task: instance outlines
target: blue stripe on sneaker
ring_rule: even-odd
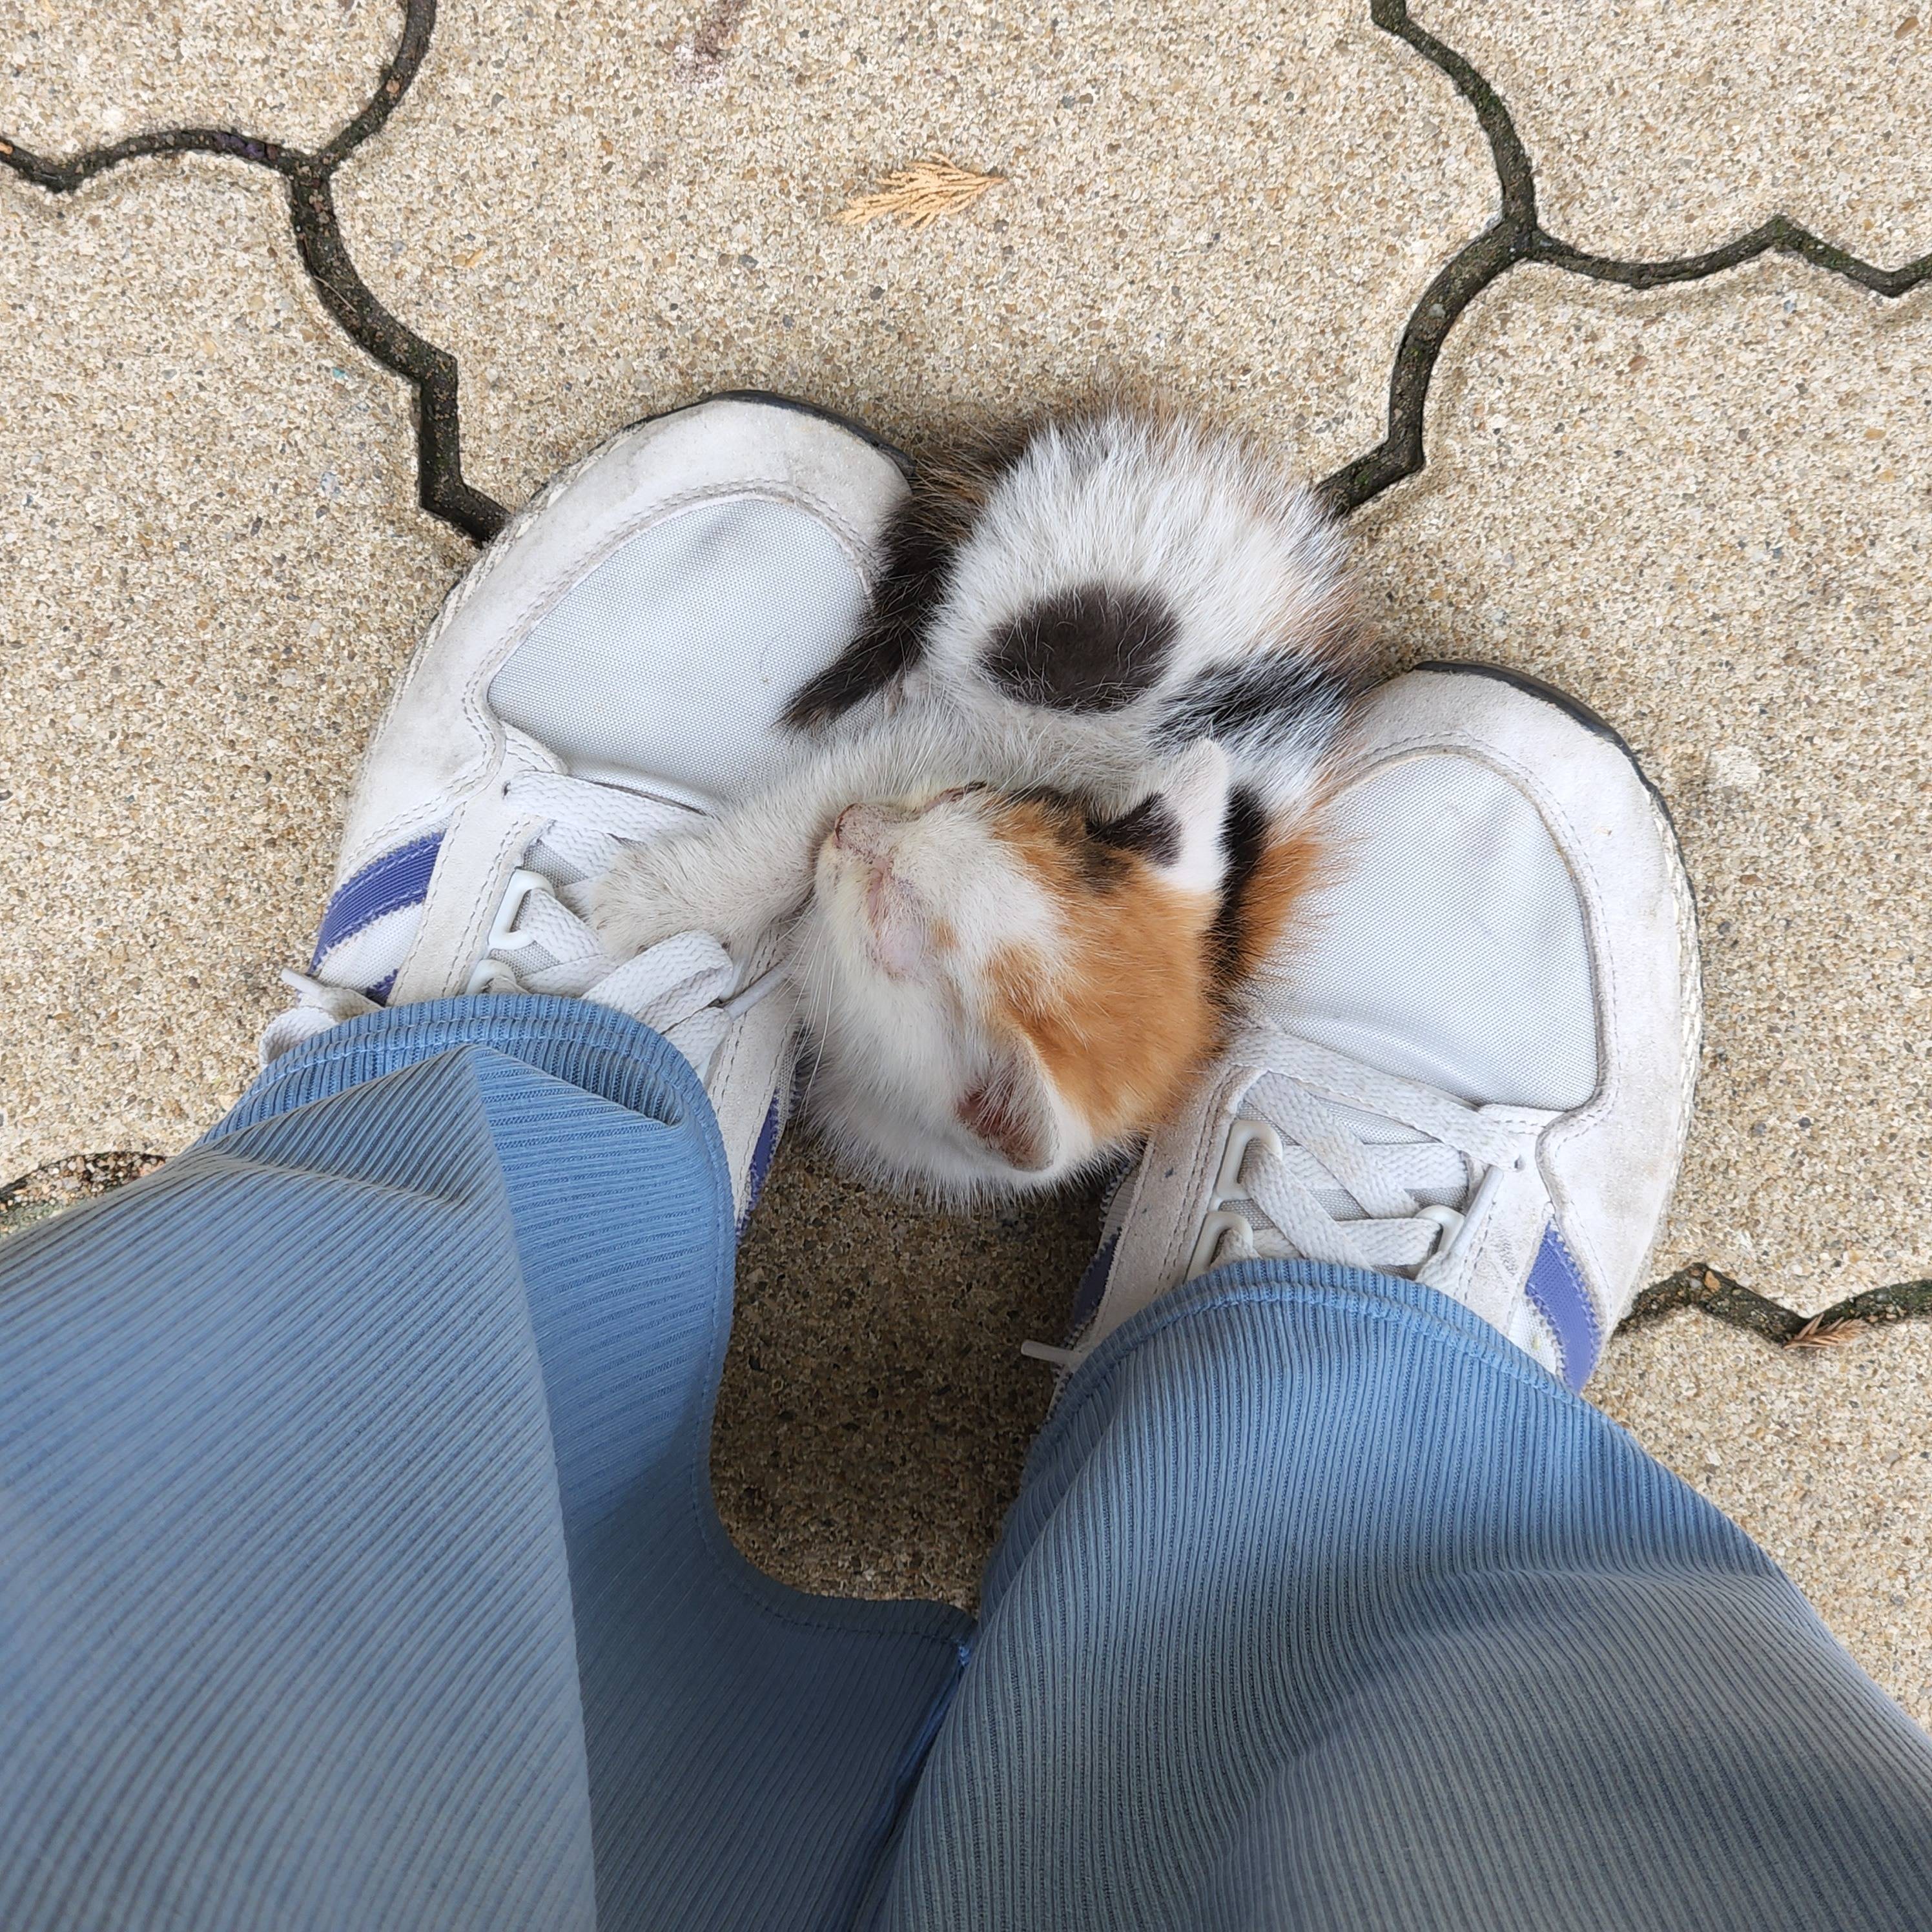
[[[1088,1264],[1078,1286],[1069,1319],[1067,1332],[1070,1336],[1077,1336],[1090,1322],[1098,1310],[1106,1289],[1118,1243],[1118,1233],[1108,1236]]]
[[[424,899],[442,836],[438,832],[394,849],[358,872],[333,894],[326,908],[310,966],[311,971],[317,970],[327,951],[384,916]]]
[[[746,1206],[739,1222],[740,1231],[758,1200],[778,1143],[780,1120],[779,1098],[775,1095],[754,1148],[748,1170]]]
[[[1526,1293],[1555,1335],[1562,1356],[1564,1381],[1574,1390],[1580,1392],[1594,1365],[1604,1340],[1596,1310],[1576,1262],[1553,1224],[1547,1228],[1526,1282]]]

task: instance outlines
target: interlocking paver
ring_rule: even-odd
[[[1826,5],[1768,6],[1757,0],[1417,0],[1415,17],[1466,54],[1508,102],[1534,164],[1542,220],[1571,244],[1602,254],[1658,258],[1706,250],[1780,211],[1867,259],[1892,262],[1932,248],[1932,10],[1918,0],[1834,0]]]
[[[232,163],[195,158],[146,164],[61,201],[0,174],[0,386],[8,447],[0,551],[0,1001],[8,1015],[0,1091],[0,1179],[53,1157],[112,1146],[176,1149],[206,1128],[247,1081],[256,1031],[286,1000],[275,969],[300,961],[328,883],[346,788],[391,678],[469,548],[416,508],[406,392],[354,352],[328,322],[299,267],[274,184]]]
[[[1932,1410],[1932,1328],[1920,1323],[1870,1334],[1812,1354],[1785,1352],[1689,1311],[1612,1342],[1590,1394],[1651,1450],[1735,1520],[1782,1564],[1862,1665],[1924,1724],[1932,1722],[1932,1454],[1925,1423]]]
[[[206,4],[155,4],[155,0],[0,0],[0,134],[35,148],[58,154],[166,127],[212,124],[295,143],[320,141],[357,111],[368,96],[397,34],[394,10],[374,0],[255,0],[241,8]]]
[[[1072,8],[1052,16],[920,5],[879,12],[823,4],[760,4],[703,81],[680,55],[707,18],[704,4],[626,9],[590,37],[567,5],[452,8],[439,26],[436,51],[388,134],[346,170],[338,190],[345,232],[376,293],[461,364],[467,467],[472,481],[513,502],[615,422],[721,386],[760,386],[808,394],[916,446],[983,411],[1008,416],[1111,376],[1148,381],[1239,414],[1323,470],[1376,439],[1394,344],[1429,274],[1492,213],[1496,194],[1480,139],[1446,80],[1340,0],[1262,21],[1237,0],[1178,8],[1135,0],[1105,12]],[[849,196],[928,150],[1010,178],[972,210],[916,234],[832,220]]]

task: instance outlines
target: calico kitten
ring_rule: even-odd
[[[743,952],[776,920],[796,912],[784,943],[816,1050],[808,1101],[820,1126],[851,1161],[878,1175],[955,1196],[1049,1184],[1125,1147],[1180,1105],[1311,877],[1318,856],[1312,813],[1363,664],[1336,529],[1288,479],[1244,442],[1178,418],[1118,409],[1044,424],[1009,452],[970,460],[922,481],[889,531],[870,622],[844,656],[794,700],[794,763],[777,785],[677,836],[628,850],[590,890],[591,914],[617,957],[695,927]]]

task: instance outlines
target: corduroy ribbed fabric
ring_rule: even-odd
[[[14,1238],[0,1253],[0,1925],[10,1932],[285,1928],[814,1928],[850,1922],[962,1661],[967,1620],[943,1606],[844,1603],[784,1590],[740,1559],[717,1524],[706,1476],[710,1416],[729,1319],[732,1228],[724,1156],[700,1087],[679,1054],[632,1021],[577,1002],[512,999],[440,1003],[352,1021],[274,1065],[208,1141],[114,1197]]]
[[[583,1004],[514,998],[446,1001],[354,1020],[276,1063],[208,1141],[142,1180],[0,1248],[0,1927],[10,1932],[300,1928],[1892,1928],[1932,1924],[1932,1746],[1855,1668],[1765,1556],[1601,1418],[1462,1310],[1409,1282],[1304,1264],[1246,1264],[1168,1295],[1110,1337],[1072,1382],[1037,1445],[988,1576],[980,1637],[949,1609],[803,1598],[752,1570],[722,1537],[705,1478],[710,1421],[730,1310],[730,1201],[714,1123],[682,1058],[634,1022]]]
[[[1923,1928],[1932,1924],[1932,1743],[1864,1676],[1762,1552],[1603,1417],[1460,1306],[1408,1282],[1304,1264],[1245,1263],[1174,1292],[1112,1335],[1073,1378],[1038,1443],[988,1574],[976,1652],[920,1778],[884,1890],[888,1932],[1184,1932],[1182,1928],[1660,1932],[1660,1928]]]

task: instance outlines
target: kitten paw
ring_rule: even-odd
[[[588,914],[606,951],[617,959],[626,959],[680,932],[710,928],[706,908],[698,903],[686,854],[679,850],[680,841],[668,841],[627,850],[590,887]]]

